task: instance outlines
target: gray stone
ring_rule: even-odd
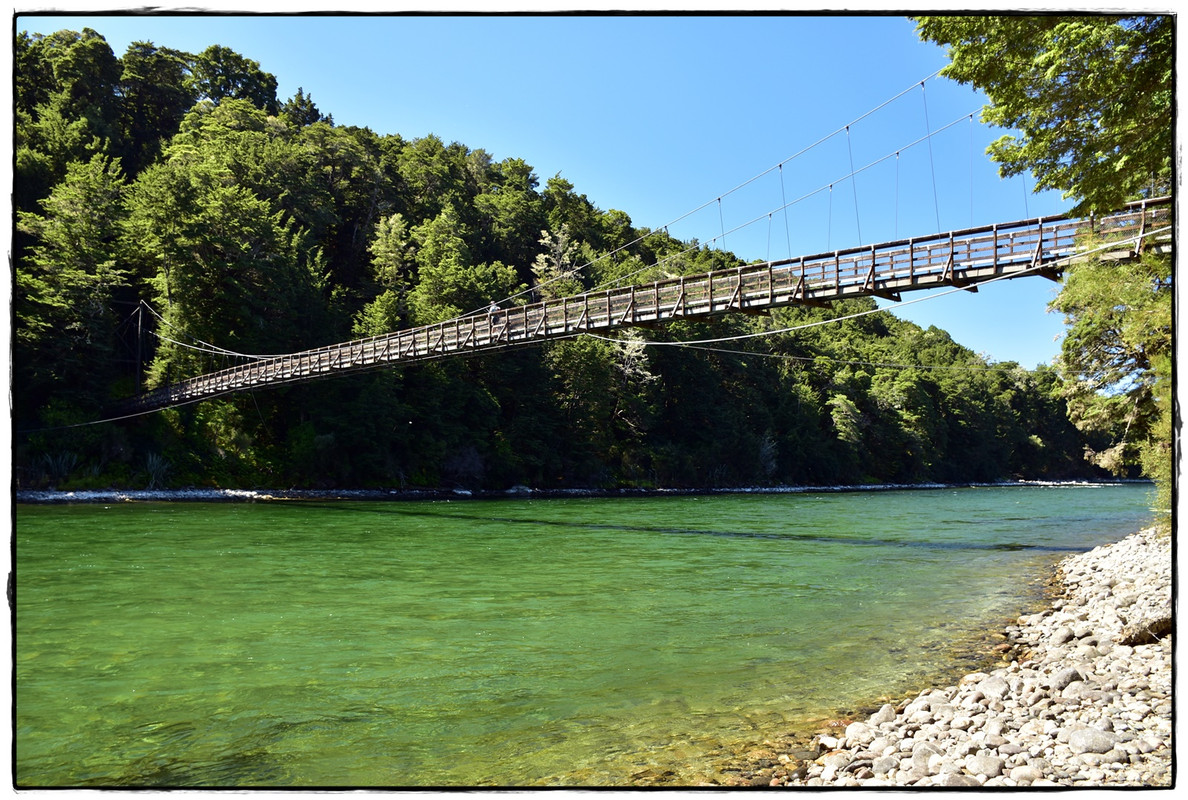
[[[1074,681],[1083,681],[1085,677],[1079,670],[1074,667],[1069,667],[1056,674],[1052,679],[1051,688],[1055,690],[1062,690]]]
[[[1135,604],[1139,599],[1139,594],[1128,592],[1115,596],[1113,601],[1116,608],[1120,609],[1129,607]]]
[[[1068,642],[1074,639],[1075,635],[1072,629],[1067,626],[1061,626],[1052,633],[1049,639],[1050,644],[1059,646]]]
[[[921,690],[901,715],[888,703],[863,723],[851,726],[843,738],[821,743],[849,753],[824,763],[829,747],[807,774],[788,775],[788,785],[923,787],[1060,787],[1169,786],[1172,774],[1171,637],[1146,634],[1157,641],[1131,645],[1118,642],[1127,625],[1165,618],[1172,610],[1170,540],[1145,532],[1070,558],[1061,564],[1065,595],[1054,601],[1050,610],[1020,617],[1018,625],[1005,626],[1006,641],[1027,654],[1027,659],[963,677],[955,687]],[[1116,595],[1138,595],[1127,608],[1116,603]]]
[[[983,732],[987,734],[999,735],[1005,732],[1008,728],[1006,721],[998,717],[987,719],[983,727]]]
[[[1039,780],[1044,777],[1043,771],[1034,765],[1026,764],[1011,769],[1008,775],[1009,778],[1017,783],[1024,784],[1029,784]]]
[[[938,755],[942,754],[942,750],[937,746],[931,743],[924,741],[919,741],[913,748],[911,758],[912,770],[921,769],[925,774],[929,774],[929,758],[934,755]]]
[[[1070,732],[1068,739],[1068,744],[1073,753],[1105,753],[1113,749],[1119,740],[1117,735],[1111,732],[1097,730],[1093,728],[1081,728]]]
[[[997,776],[1001,774],[1005,765],[1004,759],[998,757],[985,755],[973,755],[966,758],[965,763],[965,769],[975,775],[981,775],[988,778]]]
[[[845,737],[852,748],[855,744],[862,745],[869,744],[876,736],[876,730],[867,724],[862,722],[854,722],[846,727],[845,733]]]
[[[951,758],[947,755],[934,755],[929,757],[928,768],[930,774],[935,775],[943,773],[960,771],[959,767],[953,763]]]
[[[943,751],[938,744],[922,739],[918,739],[912,742],[911,750],[913,756],[918,753],[922,753],[927,755],[938,754],[942,753]]]
[[[847,773],[856,773],[862,770],[871,767],[873,762],[870,758],[858,758],[845,766],[841,771]]]
[[[1130,625],[1121,633],[1120,640],[1123,645],[1133,646],[1147,644],[1155,642],[1169,635],[1174,630],[1171,615],[1152,619],[1146,619]]]
[[[925,708],[921,708],[908,715],[905,710],[906,719],[908,723],[916,725],[924,725],[929,723],[933,720],[931,711]]]
[[[948,703],[939,703],[933,705],[931,709],[934,720],[941,721],[951,720],[955,716],[957,709],[952,705]]]
[[[1032,757],[1028,763],[1045,774],[1052,770],[1052,764],[1046,758],[1038,757]]]
[[[828,770],[831,766],[836,772],[850,764],[853,759],[850,753],[845,751],[836,751],[827,754],[820,759],[820,763]]]
[[[897,775],[905,775],[907,783],[916,783],[927,778],[929,774],[926,766],[917,766],[913,764],[910,770],[905,772],[901,770]]]
[[[869,719],[869,724],[876,726],[895,721],[897,715],[893,706],[889,704],[885,704]]]
[[[1005,697],[1010,691],[1009,685],[1005,679],[999,676],[993,675],[979,683],[978,687],[985,697],[1000,700]]]
[[[1138,743],[1139,751],[1144,754],[1154,752],[1162,747],[1164,743],[1153,737],[1148,736],[1139,738]]]

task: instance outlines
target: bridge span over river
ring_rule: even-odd
[[[1103,256],[1118,260],[1134,258],[1144,247],[1171,248],[1172,198],[1165,197],[1133,203],[1117,213],[1098,218],[1040,217],[736,267],[723,270],[545,300],[299,352],[259,358],[248,363],[192,377],[138,394],[120,404],[121,413],[140,413],[194,402],[234,392],[452,356],[472,354],[583,334],[659,324],[678,319],[703,319],[729,313],[758,313],[793,305],[821,305],[846,298],[871,296],[899,300],[903,292],[958,286],[975,292],[979,283],[994,279],[1041,276],[1058,281],[1065,266],[1083,257],[1086,235],[1109,244]]]

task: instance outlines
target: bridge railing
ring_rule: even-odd
[[[501,347],[512,344],[682,317],[706,317],[723,313],[873,295],[897,297],[899,292],[1033,272],[1075,254],[1084,233],[1121,240],[1168,223],[1172,212],[1171,197],[1133,203],[1119,213],[1098,219],[1071,219],[1064,215],[1035,218],[750,265],[526,304],[300,352],[275,356],[181,381],[139,395],[124,404],[130,410],[162,407],[248,388],[314,378],[323,375]]]

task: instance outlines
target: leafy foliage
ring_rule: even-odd
[[[1094,262],[1076,268],[1052,306],[1064,313],[1069,326],[1062,354],[1062,365],[1069,378],[1068,393],[1073,420],[1084,429],[1105,434],[1111,445],[1088,455],[1092,461],[1116,474],[1126,474],[1129,468],[1141,464],[1152,474],[1169,476],[1170,469],[1161,462],[1164,457],[1170,466],[1172,357],[1171,262],[1164,256],[1151,255],[1133,263]]]
[[[1078,200],[1077,212],[1111,212],[1136,195],[1170,189],[1174,128],[1172,66],[1174,17],[1166,15],[1139,16],[1069,15],[1025,16],[972,16],[918,18],[918,31],[923,38],[948,46],[951,62],[941,74],[983,90],[992,102],[983,111],[983,120],[1022,135],[1005,135],[991,145],[990,152],[1007,177],[1031,170],[1038,189],[1057,189]]]
[[[23,391],[18,395],[19,413],[29,412],[52,396],[67,398],[97,411],[106,398],[102,391],[118,354],[114,302],[130,278],[120,234],[125,211],[122,200],[126,188],[118,162],[97,154],[87,161],[68,163],[65,176],[42,202],[42,213],[19,212],[18,226],[35,241],[27,256],[17,261],[15,302],[17,371]]]

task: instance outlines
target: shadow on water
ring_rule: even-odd
[[[136,739],[151,746],[151,752],[129,760],[119,772],[78,779],[77,786],[88,788],[160,789],[167,788],[279,787],[293,784],[295,778],[288,766],[289,760],[276,750],[288,739],[330,726],[340,727],[354,723],[372,724],[383,713],[381,709],[365,708],[347,709],[340,712],[303,720],[275,720],[249,734],[242,735],[229,742],[209,740],[210,728],[189,722],[151,723],[139,726],[133,732]]]
[[[140,742],[152,744],[151,751],[128,761],[120,769],[89,777],[81,776],[74,785],[83,788],[151,789],[262,786],[285,785],[288,776],[279,759],[268,750],[268,742],[252,736],[239,737],[238,741],[220,747],[220,753],[205,757],[198,751],[209,748],[210,742],[203,742],[204,730],[192,723],[179,722],[166,725],[150,724],[139,728],[134,732],[141,735]],[[284,734],[285,725],[277,725],[270,738],[275,739]],[[64,785],[59,781],[55,781],[55,786]]]
[[[223,756],[212,762],[198,762],[190,760],[187,755],[147,756],[129,764],[122,774],[81,781],[78,786],[90,788],[154,789],[173,788],[210,788],[264,786],[281,786],[287,783],[285,771],[278,762],[266,749],[256,748]]]
[[[587,530],[599,530],[677,535],[774,540],[861,546],[913,548],[948,551],[1030,551],[1041,553],[1082,552],[1084,548],[1072,546],[1011,542],[1002,543],[948,542],[836,537],[810,533],[783,533],[719,530],[664,526],[637,525],[507,517],[458,513],[440,514],[429,511],[404,508],[381,508],[312,503],[300,506],[338,512],[349,511],[367,514],[471,521],[515,525],[550,527]]]

